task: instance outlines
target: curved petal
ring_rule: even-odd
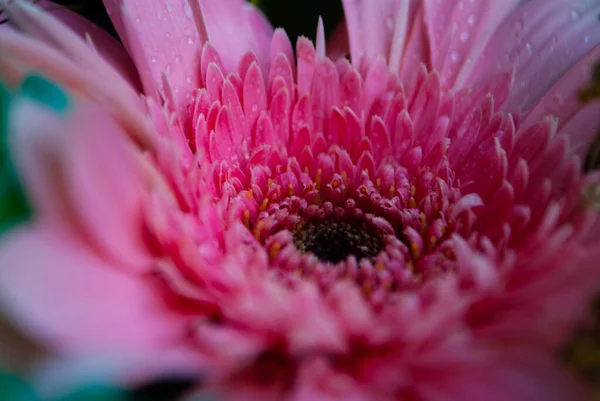
[[[441,2],[433,0],[424,0],[425,19],[427,27],[431,49],[431,66],[440,72],[443,84],[448,87],[460,86],[472,68],[473,60],[477,57],[495,29],[521,0],[508,0],[500,1],[492,0],[460,2]]]
[[[374,61],[379,55],[387,59],[393,41],[398,36],[396,29],[406,30],[408,22],[411,18],[407,18],[410,9],[413,13],[419,2],[415,0],[386,0],[378,1],[356,0],[342,0],[347,26],[351,58],[355,67],[359,64],[363,56]],[[410,2],[410,8],[405,4]]]
[[[89,355],[101,352],[105,355],[141,355],[171,348],[183,340],[185,332],[185,323],[183,318],[169,311],[162,302],[148,277],[127,275],[112,267],[92,252],[73,232],[39,225],[22,228],[5,237],[0,246],[0,264],[2,271],[0,278],[0,298],[9,316],[35,338],[53,345],[64,352]]]
[[[143,107],[139,97],[123,79],[113,71],[111,75],[114,79],[101,74],[99,76],[96,70],[79,65],[59,50],[29,36],[11,29],[3,29],[0,35],[0,72],[3,80],[11,86],[18,86],[29,71],[36,70],[74,92],[80,93],[98,102],[111,111],[112,115],[119,120],[123,126],[127,127],[127,131],[136,141],[144,146],[151,148],[153,144],[152,133],[143,111]],[[68,29],[67,34],[74,36]],[[43,14],[45,19],[50,17]]]
[[[600,60],[600,45],[597,45],[594,49],[567,71],[564,75],[540,100],[524,119],[519,130],[523,131],[548,115],[558,116],[558,134],[566,133],[570,141],[570,148],[583,160],[590,145],[596,136],[600,125],[597,117],[600,113],[600,102],[595,101],[588,104],[581,101],[580,96],[581,91],[589,84],[595,64]]]
[[[509,111],[528,112],[566,71],[600,42],[600,26],[597,19],[600,9],[600,2],[585,0],[564,1],[560,0],[532,0],[522,4],[513,14],[502,23],[488,43],[474,69],[469,81],[473,82],[487,78],[499,72],[515,67],[515,85],[508,98],[506,106]]]
[[[79,229],[105,254],[125,265],[145,269],[149,266],[150,256],[144,243],[141,204],[145,191],[144,178],[133,149],[125,140],[126,135],[108,116],[97,107],[79,100],[72,102],[70,109],[49,111],[48,100],[32,99],[38,92],[61,91],[40,78],[33,76],[26,80],[19,95],[14,98],[9,116],[10,140],[27,188],[33,196],[34,203],[39,207],[41,216],[62,225],[69,224]]]
[[[136,90],[141,90],[138,74],[132,61],[122,44],[105,31],[90,21],[76,13],[57,4],[51,1],[43,0],[35,3],[37,6],[50,13],[61,21],[82,38],[86,40],[102,57],[109,61],[112,66],[121,73]]]
[[[195,0],[173,0],[163,1],[151,0],[143,2],[127,0],[103,0],[115,26],[133,58],[140,73],[146,93],[156,97],[155,87],[160,92],[164,91],[162,75],[166,72],[174,91],[175,108],[183,106],[192,90],[201,86],[199,53],[205,41],[209,39],[219,53],[227,70],[233,71],[244,53],[250,50],[256,51],[260,61],[268,62],[272,29],[264,17],[252,6],[240,0],[205,1]]]

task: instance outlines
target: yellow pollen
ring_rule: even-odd
[[[409,208],[416,208],[416,202],[414,198],[415,197],[411,197],[408,204]]]
[[[395,185],[394,187],[393,185],[389,187],[389,190],[390,196],[394,196],[396,191]]]
[[[384,270],[384,264],[381,262],[379,261],[375,263],[375,267],[377,271],[381,271],[380,272]]]
[[[309,169],[310,168],[306,167],[305,166],[304,171],[307,175],[309,173]]]
[[[421,224],[424,225],[427,223],[426,218],[426,216],[422,211],[419,215]]]
[[[267,183],[269,187],[273,184],[273,181],[270,177],[267,181]]]
[[[281,244],[277,242],[275,243],[274,243],[270,250],[270,258],[272,259],[278,254],[281,249]]]
[[[376,186],[379,190],[381,187],[381,179],[379,178],[377,178],[376,182]]]
[[[407,267],[410,272],[413,273],[415,272],[415,267],[413,262],[411,261],[410,260],[407,264]]]
[[[315,182],[316,188],[319,189],[320,187],[321,178],[322,174],[322,170],[323,169],[319,168],[316,175]]]
[[[263,211],[267,208],[269,201],[269,199],[268,198],[264,198],[262,202],[261,201],[261,205],[260,207],[261,211]]]
[[[255,238],[259,239],[261,234],[261,232],[265,224],[264,221],[260,220],[257,224],[254,230],[254,234]]]
[[[437,242],[437,237],[432,235],[430,238],[430,241],[431,245],[435,245]]]
[[[250,215],[250,211],[246,209],[243,213],[243,217],[242,215],[243,220],[243,224],[247,227],[249,226]]]
[[[416,192],[416,187],[413,185],[411,185],[410,192],[411,192],[411,196],[414,196]]]
[[[338,180],[337,179],[337,178],[332,180],[332,185],[333,189],[337,189],[338,188],[340,184]]]
[[[364,186],[363,185],[360,189],[360,191],[361,193],[366,195],[367,193],[368,192],[366,187]]]
[[[248,191],[246,194],[246,198],[248,199],[252,199],[253,195],[252,191]]]
[[[420,255],[420,252],[418,247],[416,243],[412,242],[410,244],[410,248],[414,259],[418,259]]]
[[[345,171],[341,173],[341,176],[344,183],[345,185],[347,182],[347,174]]]
[[[370,283],[368,282],[364,282],[363,286],[363,290],[365,294],[365,295],[370,296],[372,292],[372,287]]]
[[[391,281],[384,283],[384,287],[387,291],[391,291],[393,284]]]
[[[433,209],[434,213],[438,213],[439,211],[439,203],[435,202],[437,203],[434,203]]]
[[[288,184],[288,196],[290,196],[291,197],[294,193],[294,189],[292,184]]]

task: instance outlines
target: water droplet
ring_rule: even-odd
[[[153,56],[154,57],[150,57],[152,58],[150,59],[152,63],[156,63],[157,62],[157,58]]]
[[[141,18],[140,17],[136,17],[135,20],[136,23],[140,23],[141,22]]]
[[[187,76],[186,79],[186,83],[191,84],[192,82],[192,78],[189,76]]]
[[[174,92],[177,93],[179,92],[179,87],[178,86],[174,86]]]
[[[584,42],[587,43],[590,41],[590,36],[588,35],[584,37]]]
[[[183,59],[181,55],[177,55],[175,58],[175,62],[179,63],[179,61],[180,63]]]
[[[579,10],[575,9],[574,8],[571,12],[571,18],[574,20],[578,20],[581,16],[581,14]]]
[[[252,109],[253,112],[256,112],[258,109],[258,105],[256,104],[254,104],[251,109]]]
[[[532,56],[533,52],[532,50],[532,46],[530,42],[527,42],[525,45],[526,52],[528,56]]]
[[[460,35],[460,39],[462,42],[466,42],[468,39],[470,35],[468,31],[463,31]]]
[[[450,56],[452,61],[454,62],[458,62],[460,60],[461,56],[459,52],[455,50],[451,52]]]
[[[194,39],[192,37],[188,37],[187,42],[190,46],[191,45],[194,43]]]
[[[472,26],[474,26],[476,22],[476,17],[474,15],[470,15],[467,20],[468,24]]]
[[[166,36],[167,39],[170,39],[171,37],[171,33],[170,32],[166,32],[165,36]]]

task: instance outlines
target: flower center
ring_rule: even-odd
[[[372,260],[383,250],[383,237],[377,228],[365,221],[340,221],[333,219],[328,220],[300,222],[293,231],[294,243],[297,249],[303,253],[310,252],[317,256],[322,261],[335,264],[344,260],[351,256],[355,256],[357,260],[368,259]]]

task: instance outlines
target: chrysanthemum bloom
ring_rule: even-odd
[[[599,104],[582,104],[577,97],[600,53],[600,2],[586,0],[344,1],[350,57],[336,40],[327,53],[322,24],[318,25],[316,45],[301,37],[294,48],[283,30],[272,29],[257,10],[239,0],[104,1],[136,70],[127,62],[126,54],[109,37],[76,16],[54,11],[74,32],[47,13],[18,0],[5,5],[15,29],[3,28],[0,37],[0,72],[14,92],[9,117],[13,158],[37,212],[32,223],[4,237],[0,254],[0,294],[7,311],[28,333],[62,355],[88,356],[101,353],[131,367],[137,378],[175,371],[198,375],[198,386],[226,397],[268,400],[566,400],[579,398],[579,383],[561,366],[559,353],[586,312],[598,284],[598,174],[583,172],[583,161],[598,129]],[[36,71],[65,88],[66,93],[29,71]]]

